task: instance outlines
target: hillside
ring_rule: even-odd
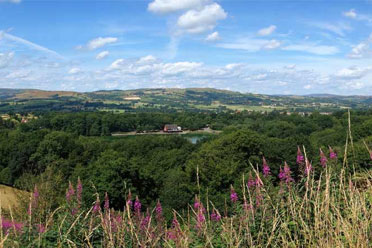
[[[184,89],[161,88],[155,89],[119,90],[87,92],[83,93],[67,91],[46,91],[31,89],[0,89],[0,112],[17,111],[47,111],[51,110],[58,111],[60,110],[69,111],[93,110],[122,112],[126,111],[163,111],[167,112],[172,111],[186,110],[193,111],[211,111],[215,112],[230,111],[252,111],[269,112],[274,110],[296,112],[308,112],[316,110],[323,112],[332,112],[344,108],[367,109],[372,101],[372,97],[360,96],[342,96],[323,94],[317,94],[305,96],[277,96],[235,92],[224,90],[205,88],[192,88]]]

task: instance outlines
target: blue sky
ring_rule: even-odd
[[[372,0],[352,0],[348,1],[328,0],[171,0],[118,0],[114,1],[64,0],[0,0],[0,88],[33,88],[49,90],[66,90],[83,91],[161,87],[210,87],[245,92],[272,94],[304,94],[319,93],[372,95]]]

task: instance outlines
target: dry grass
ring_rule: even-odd
[[[52,98],[52,97],[57,95],[59,97],[78,97],[80,94],[76,92],[64,91],[51,91],[33,90],[27,90],[14,96],[15,99],[47,99]]]
[[[24,199],[29,197],[29,193],[25,191],[19,190],[8,186],[2,185],[0,185],[0,199],[1,207],[6,210],[10,208],[15,209],[19,207]]]

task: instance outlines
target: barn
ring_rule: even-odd
[[[174,124],[167,124],[166,126],[165,124],[163,131],[166,132],[171,133],[178,132],[182,132],[182,128],[181,127]]]

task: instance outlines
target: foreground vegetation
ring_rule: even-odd
[[[122,209],[125,205],[125,197],[130,189],[134,195],[138,195],[145,206],[154,206],[159,198],[162,203],[166,219],[172,218],[172,210],[183,211],[199,191],[197,184],[199,183],[201,194],[208,194],[211,201],[220,209],[224,207],[224,200],[228,195],[232,184],[241,195],[239,178],[252,172],[249,161],[255,166],[260,163],[263,155],[269,161],[273,174],[278,174],[285,160],[290,166],[296,163],[295,155],[298,146],[305,146],[307,154],[313,161],[319,161],[319,147],[325,152],[331,143],[341,162],[347,156],[357,172],[370,168],[370,158],[365,146],[372,147],[372,120],[370,112],[352,112],[350,117],[351,129],[348,129],[348,112],[339,112],[329,116],[315,113],[309,116],[289,115],[274,113],[266,114],[241,112],[234,114],[208,114],[182,113],[166,114],[156,113],[124,114],[116,115],[108,113],[51,113],[25,123],[11,126],[7,121],[0,123],[0,183],[28,191],[32,191],[34,185],[43,182],[53,188],[44,191],[50,196],[50,207],[55,208],[64,201],[64,193],[69,181],[76,181],[78,177],[88,185],[83,194],[85,207],[89,207],[89,203],[95,200],[95,191],[102,195],[106,192],[110,195],[110,205],[116,209]],[[123,137],[112,137],[109,132],[161,128],[163,123],[174,123],[190,127],[207,125],[223,131],[219,134],[206,137],[196,144],[192,144],[186,136],[174,135],[154,135]],[[296,165],[293,169],[293,178],[299,180],[302,172]],[[354,142],[345,155],[344,146],[347,139]],[[280,180],[274,179],[273,184],[278,185]],[[198,173],[200,177],[199,182],[195,181]],[[95,184],[95,190],[90,186]]]
[[[341,162],[331,148],[328,158],[321,150],[319,165],[312,166],[307,155],[298,150],[296,166],[301,167],[302,175],[297,181],[293,179],[291,169],[286,162],[280,170],[278,185],[273,184],[275,176],[264,158],[259,171],[251,165],[252,173],[248,175],[242,174],[241,185],[241,193],[237,193],[231,185],[229,198],[225,200],[224,207],[216,208],[213,202],[209,200],[209,195],[197,194],[192,205],[180,212],[174,211],[171,219],[168,223],[164,217],[161,202],[147,208],[143,207],[140,199],[129,192],[125,199],[125,207],[119,211],[111,208],[108,194],[101,196],[96,194],[96,200],[90,204],[89,208],[82,207],[83,184],[78,180],[75,187],[70,183],[65,195],[65,203],[54,209],[47,208],[45,204],[45,196],[35,187],[27,208],[27,213],[17,217],[10,211],[7,217],[1,217],[1,247],[369,247],[372,240],[372,170],[354,174],[352,167],[345,161]]]
[[[305,116],[274,113],[266,114],[244,112],[240,113],[143,113],[137,114],[129,113],[117,115],[108,113],[50,113],[20,124],[9,121],[0,121],[0,182],[33,192],[32,196],[21,200],[17,209],[1,206],[0,247],[229,247],[370,247],[372,228],[371,217],[372,191],[371,151],[372,143],[372,119],[370,111],[357,112],[338,112],[332,115],[313,114]],[[110,132],[130,129],[153,128],[172,121],[201,126],[207,125],[223,130],[221,134],[208,137],[194,145],[180,135],[115,137],[110,136]]]

